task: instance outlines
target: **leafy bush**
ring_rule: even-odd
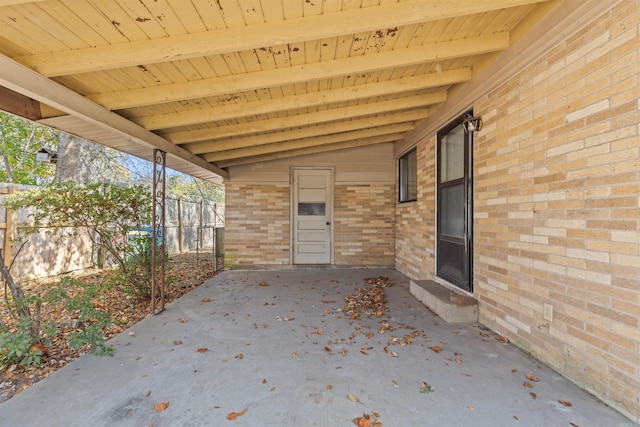
[[[108,328],[111,324],[111,319],[109,314],[96,308],[92,301],[98,292],[98,286],[82,282],[69,277],[64,277],[59,287],[54,290],[49,296],[49,302],[63,302],[65,307],[69,312],[77,313],[79,323],[83,325],[82,330],[78,332],[72,332],[69,337],[70,346],[77,349],[89,344],[92,352],[112,355],[114,351],[114,347],[106,345],[104,338],[102,334],[102,330]],[[72,287],[82,290],[73,296],[67,291]]]
[[[34,340],[31,334],[31,328],[29,319],[25,318],[18,320],[16,330],[12,331],[3,324],[0,330],[0,366],[5,367],[13,364],[22,365],[39,365],[41,357],[43,352],[39,347],[34,345]]]
[[[74,237],[85,230],[96,247],[108,254],[110,259],[121,271],[128,283],[122,288],[136,299],[142,298],[149,299],[151,290],[151,275],[150,240],[147,244],[140,244],[140,240],[130,238],[131,233],[151,223],[152,196],[142,185],[126,188],[110,185],[96,184],[81,186],[69,182],[52,184],[37,190],[19,192],[7,197],[5,204],[13,209],[32,208],[33,225],[24,230],[27,236],[43,229],[48,233],[66,237]]]

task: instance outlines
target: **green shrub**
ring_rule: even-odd
[[[10,331],[4,324],[0,332],[0,366],[5,367],[15,364],[20,365],[39,365],[43,351],[34,346],[34,339],[31,335],[31,328],[29,319],[24,318],[17,322],[15,331]]]
[[[112,355],[115,349],[111,346],[106,345],[102,331],[110,326],[112,322],[109,313],[96,309],[92,301],[98,292],[98,286],[93,284],[85,283],[69,277],[64,277],[59,287],[54,290],[49,296],[49,301],[54,302],[63,302],[67,310],[72,313],[77,313],[78,320],[83,326],[82,330],[77,332],[73,332],[69,335],[70,345],[73,348],[80,348],[86,345],[90,346],[92,352]],[[80,290],[78,294],[72,295],[67,291],[72,287]]]

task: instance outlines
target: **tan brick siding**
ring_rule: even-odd
[[[290,188],[289,184],[264,185],[227,182],[225,191],[225,264],[229,266],[240,265],[284,265],[290,263],[290,255],[289,251],[290,241],[289,220],[290,216]]]
[[[435,268],[435,180],[435,145],[432,140],[421,142],[417,147],[418,193],[417,202],[397,203],[396,214],[396,269],[406,275],[414,279],[432,279]]]
[[[480,320],[635,419],[640,417],[640,107],[640,42],[638,1],[626,1],[552,51],[504,85],[481,99],[473,108],[483,118],[486,126],[476,137],[474,148],[474,251],[475,293],[480,301]],[[553,309],[552,322],[544,318],[545,307]]]
[[[474,293],[480,302],[480,322],[497,331],[632,418],[640,421],[640,24],[639,0],[627,0],[552,50],[509,81],[479,100],[472,108],[484,119],[485,128],[474,136]],[[396,268],[412,278],[430,278],[434,273],[435,219],[435,134],[418,143],[418,201],[396,206]],[[551,321],[545,319],[545,308],[552,313]]]
[[[228,182],[226,186],[225,227],[225,263],[229,266],[273,266],[290,264],[290,185],[274,184],[265,185]],[[395,193],[393,184],[374,183],[357,185],[337,184],[334,187],[334,256],[336,265],[379,265],[390,266],[394,264],[394,232],[395,216],[394,207]]]
[[[394,184],[385,184],[379,183],[358,185],[336,184],[334,188],[334,256],[336,265],[378,265],[393,266],[395,257],[394,248],[395,238],[394,234],[395,214],[394,208],[395,194]]]

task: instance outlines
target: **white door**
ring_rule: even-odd
[[[331,264],[331,243],[332,197],[332,171],[328,169],[293,169],[293,264]]]

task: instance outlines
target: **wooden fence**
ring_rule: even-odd
[[[39,233],[31,235],[24,244],[20,240],[20,230],[29,224],[29,216],[32,212],[27,209],[11,210],[1,205],[7,195],[21,190],[35,189],[35,187],[0,184],[0,243],[2,244],[5,266],[11,266],[11,272],[16,279],[24,279],[50,276],[91,267],[95,263],[96,251],[88,234],[83,234],[71,239],[63,239],[47,234],[44,230]],[[167,198],[165,204],[166,216],[165,242],[167,253],[173,254],[197,250],[212,252],[214,243],[214,229],[216,234],[216,256],[220,257],[224,252],[224,205],[202,200],[197,201]]]

